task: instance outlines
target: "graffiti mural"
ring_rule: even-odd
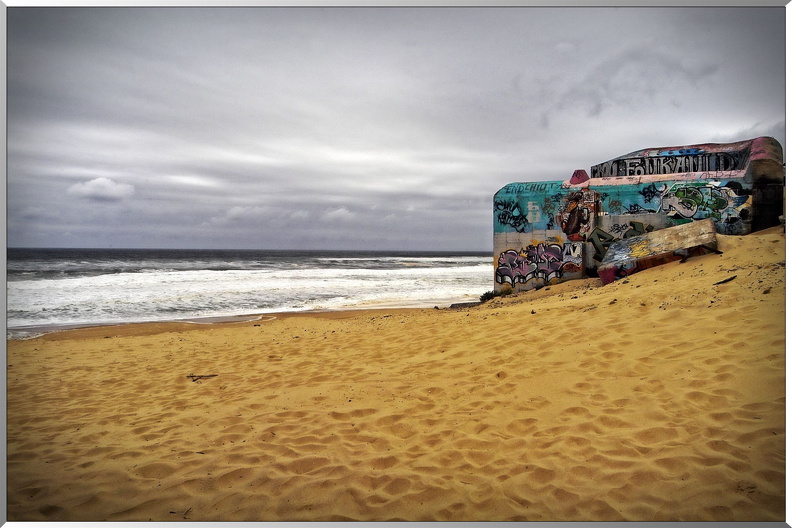
[[[517,200],[495,200],[495,207],[496,221],[503,226],[511,227],[515,232],[524,233],[529,228],[531,224],[526,216],[521,209]]]
[[[562,230],[570,241],[584,241],[593,228],[595,218],[597,213],[598,193],[587,190],[573,191],[567,195],[562,203],[558,218]]]
[[[500,254],[496,271],[496,281],[500,284],[507,284],[513,288],[518,284],[524,284],[536,279],[541,281],[548,282],[555,278],[561,278],[564,274],[582,273],[582,263],[583,243],[541,244],[528,246],[520,250],[510,249]]]
[[[751,231],[752,207],[751,190],[738,181],[689,180],[685,181],[665,180],[626,185],[598,185],[594,188],[572,189],[563,187],[563,182],[550,182],[531,186],[545,192],[525,192],[495,198],[495,231],[505,233],[533,234],[529,239],[520,241],[520,247],[531,240],[554,242],[587,242],[590,253],[586,260],[588,266],[600,261],[611,242],[691,221],[712,218],[720,234],[747,234]],[[509,245],[515,247],[513,240]]]
[[[725,184],[712,182],[695,182],[672,182],[660,184],[654,183],[625,190],[620,190],[609,193],[606,209],[610,215],[640,214],[664,212],[674,219],[697,219],[712,218],[719,222],[730,217],[738,217],[743,220],[748,220],[750,216],[750,195],[743,191],[741,184],[731,181]]]
[[[592,167],[592,178],[585,178],[585,171],[578,169],[568,181],[510,182],[493,196],[495,281],[499,284],[529,288],[540,281],[565,280],[595,272],[612,243],[658,230],[702,220],[713,220],[717,234],[742,235],[775,225],[783,213],[784,179],[783,153],[780,144],[772,138],[764,137],[730,144],[706,144],[640,150]]]
[[[650,203],[654,200],[659,197],[664,193],[666,189],[666,185],[663,185],[662,189],[657,187],[656,183],[651,183],[653,184],[644,187],[638,192],[644,199],[644,203]]]
[[[736,217],[747,221],[750,215],[750,195],[738,196],[732,187],[726,186],[720,187],[707,184],[696,183],[694,184],[675,184],[662,195],[660,209],[676,219],[694,219],[712,218],[717,221],[721,221],[728,217]]]
[[[569,241],[584,241],[593,226],[599,202],[599,193],[588,190],[577,190],[570,192],[562,192],[558,182],[554,182],[550,185],[534,186],[544,191],[531,191],[515,192],[512,188],[510,193],[501,192],[495,198],[494,207],[496,230],[503,232],[525,233],[537,230],[546,230],[561,229]],[[548,190],[555,192],[548,194]]]
[[[595,261],[602,261],[610,245],[617,241],[641,235],[650,232],[654,230],[654,226],[635,221],[630,221],[629,224],[616,224],[610,227],[610,232],[606,231],[599,227],[595,228],[586,240],[591,243],[594,250],[592,256]]]
[[[542,212],[539,207],[535,202],[529,202],[525,204],[521,204],[515,200],[496,201],[495,208],[498,222],[505,226],[509,226],[517,232],[523,233],[531,229],[533,225],[540,222],[542,218]]]

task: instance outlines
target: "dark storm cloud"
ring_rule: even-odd
[[[491,196],[508,182],[567,178],[574,171],[640,148],[773,135],[784,144],[784,10],[778,9],[578,8],[8,8],[8,245],[207,247],[489,249],[491,242]]]

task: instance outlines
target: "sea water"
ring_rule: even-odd
[[[32,249],[8,248],[7,254],[7,337],[24,337],[68,327],[171,320],[201,320],[280,312],[382,307],[430,307],[477,300],[482,293],[492,289],[492,256],[488,253],[365,252],[313,251],[102,249]]]

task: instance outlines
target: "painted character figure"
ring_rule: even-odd
[[[561,227],[563,232],[567,235],[568,240],[573,241],[583,241],[585,239],[581,232],[585,232],[590,220],[590,209],[581,205],[584,197],[582,192],[575,192],[570,195],[565,208],[562,213]]]

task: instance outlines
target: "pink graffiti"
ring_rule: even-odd
[[[496,277],[498,283],[506,283],[512,286],[520,283],[524,284],[533,279],[548,281],[562,276],[565,271],[579,271],[581,267],[581,244],[566,243],[562,246],[558,244],[541,244],[530,246],[519,252],[513,249],[505,251],[499,256]]]

